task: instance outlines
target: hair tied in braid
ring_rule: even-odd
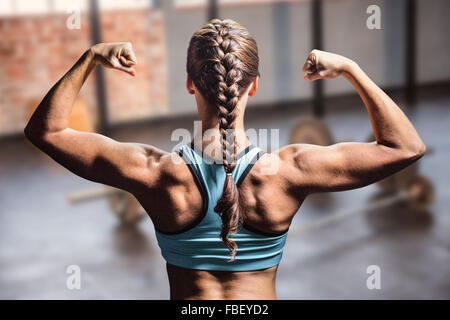
[[[237,150],[235,129],[238,112],[238,101],[242,95],[252,82],[259,74],[259,61],[257,45],[255,41],[245,28],[231,19],[212,19],[192,35],[188,48],[186,70],[196,86],[211,108],[211,112],[216,112],[222,141],[222,163],[226,174],[222,194],[213,210],[220,215],[222,222],[222,229],[220,233],[220,237],[230,252],[231,257],[230,262],[235,259],[237,251],[237,243],[228,237],[236,233],[244,218],[244,202],[233,178],[232,173],[236,166],[236,158]],[[228,132],[232,132],[232,139],[228,139]]]

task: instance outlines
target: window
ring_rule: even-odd
[[[310,0],[217,0],[218,6],[228,6],[251,5],[259,5],[264,4],[262,5],[269,4],[279,2],[306,2]],[[173,0],[174,5],[176,9],[202,8],[205,8],[208,4],[209,0]]]
[[[90,2],[92,0],[32,0],[34,1],[26,0],[0,0],[0,16],[11,15],[41,14],[52,13],[66,13],[69,9],[78,8],[81,10],[85,10],[89,8]],[[132,9],[152,7],[154,1],[150,0],[97,0],[100,10],[117,9]]]

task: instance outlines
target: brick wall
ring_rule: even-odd
[[[9,134],[19,132],[23,129],[29,114],[29,110],[36,101],[41,99],[50,88],[70,67],[79,57],[82,52],[82,48],[87,48],[90,42],[88,25],[82,24],[81,30],[71,31],[66,28],[65,16],[59,15],[49,15],[47,16],[27,16],[4,18],[0,19],[0,33],[2,38],[0,44],[0,134]],[[94,116],[96,106],[92,79],[89,79],[81,95],[87,102]],[[87,18],[83,15],[82,20]]]
[[[33,105],[40,101],[53,84],[66,72],[90,45],[91,41],[89,19],[85,13],[81,15],[81,30],[69,30],[66,26],[67,14],[51,14],[8,17],[0,17],[0,135],[21,133],[25,125]],[[141,9],[122,11],[103,11],[100,16],[104,41],[132,41],[138,58],[137,77],[132,78],[117,71],[106,70],[106,87],[109,106],[110,121],[114,122],[127,120],[140,119],[167,111],[167,98],[165,45],[162,12]],[[79,96],[87,103],[94,124],[97,120],[97,107],[94,76],[92,75],[87,81]]]
[[[139,63],[135,67],[137,75],[134,79],[125,73],[117,72],[106,72],[106,78],[107,94],[109,105],[110,120],[114,122],[140,118],[147,118],[167,111],[167,80],[163,14],[162,11],[138,10],[129,10],[125,11],[106,11],[101,14],[101,21],[103,32],[103,42],[128,41],[132,43]]]

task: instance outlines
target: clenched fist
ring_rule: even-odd
[[[319,79],[333,79],[345,72],[348,67],[352,62],[351,60],[340,55],[323,51],[317,50],[315,49],[310,52],[306,61],[303,66],[302,71],[306,73],[303,79],[313,81]]]
[[[131,76],[135,76],[136,72],[132,67],[133,65],[137,64],[137,60],[133,51],[131,43],[127,42],[118,42],[116,43],[102,43],[94,45],[91,49],[93,51],[95,60],[99,63],[105,67],[120,70],[125,72],[131,75]]]

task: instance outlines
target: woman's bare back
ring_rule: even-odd
[[[287,165],[279,166],[276,173],[267,174],[265,170],[272,160],[280,165],[279,159],[275,160],[275,155],[265,154],[252,168],[240,186],[240,191],[245,201],[246,208],[245,225],[251,228],[266,234],[278,234],[287,230],[293,217],[299,208],[301,201],[299,194],[289,194],[288,181],[285,176],[289,174]],[[232,272],[228,271],[212,271],[188,269],[168,264],[167,269],[172,299],[276,299],[275,280],[278,266],[260,270]],[[152,190],[143,190],[142,197],[137,197],[141,204],[148,212],[156,228],[162,232],[173,233],[182,230],[196,221],[202,214],[202,195],[195,182],[194,177],[185,163],[176,163],[168,155],[167,160],[163,160],[160,167],[161,173],[160,183]]]

